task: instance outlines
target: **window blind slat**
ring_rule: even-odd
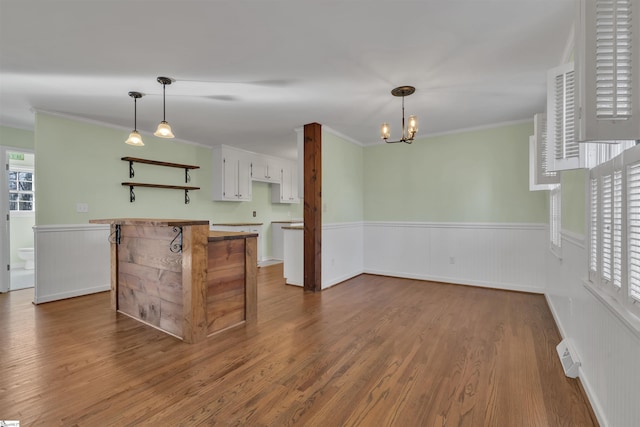
[[[640,161],[627,166],[627,230],[628,270],[628,282],[629,296],[634,300],[640,302]]]

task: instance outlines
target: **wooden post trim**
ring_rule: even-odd
[[[248,325],[257,323],[257,237],[250,237],[245,239],[245,320]]]
[[[322,144],[321,125],[317,123],[312,123],[304,125],[304,139],[303,143],[304,149],[304,289],[308,291],[321,291],[321,262],[322,204]]]
[[[207,321],[206,304],[207,298],[206,291],[208,260],[208,241],[209,227],[205,225],[183,226],[182,237],[182,280],[183,302],[183,340],[188,343],[193,343],[206,339],[208,326]]]

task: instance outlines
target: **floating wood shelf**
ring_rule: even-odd
[[[166,162],[140,158],[132,157],[122,157],[121,160],[129,162],[129,177],[132,178],[136,175],[133,167],[133,163],[141,163],[159,166],[178,168],[185,170],[185,183],[190,182],[191,178],[189,174],[189,170],[201,168],[200,166]],[[134,202],[135,198],[134,187],[145,187],[171,189],[179,189],[185,191],[185,204],[189,204],[190,200],[188,193],[189,190],[199,190],[201,187],[185,186],[179,186],[158,184],[123,182],[122,186],[129,186],[130,192],[130,202]]]
[[[135,198],[134,187],[148,187],[153,188],[172,189],[185,190],[185,204],[188,204],[190,201],[188,194],[188,190],[199,190],[201,187],[169,185],[157,184],[143,183],[127,182],[122,182],[122,186],[129,186],[130,190],[130,202],[134,202]]]
[[[189,170],[195,169],[199,169],[201,166],[175,163],[159,161],[139,158],[131,157],[122,157],[121,160],[129,162],[129,169],[130,167],[129,176],[131,178],[133,178],[135,174],[133,167],[133,163],[141,163],[154,165],[159,166],[171,167],[176,168],[185,169],[185,183],[190,182]]]

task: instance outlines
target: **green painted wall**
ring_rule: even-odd
[[[253,182],[253,200],[249,202],[215,202],[211,200],[212,155],[209,148],[143,135],[145,147],[133,147],[123,143],[130,132],[46,114],[38,113],[36,117],[35,147],[36,159],[36,186],[38,190],[38,206],[36,214],[36,225],[86,223],[93,218],[138,217],[205,219],[213,223],[232,222],[263,222],[265,232],[265,253],[270,254],[270,221],[302,217],[302,206],[271,204],[269,184]],[[172,162],[199,165],[200,169],[191,172],[192,181],[189,185],[201,187],[200,191],[190,191],[191,204],[184,205],[184,191],[149,188],[136,188],[136,202],[129,203],[129,189],[120,183],[130,181],[127,162],[119,159],[128,156]],[[184,185],[184,170],[135,163],[135,176],[131,181],[175,185]],[[88,203],[89,213],[76,213],[76,203]],[[256,210],[256,218],[251,214]]]
[[[4,126],[0,126],[0,145],[3,146],[33,150],[34,146],[34,132],[29,130],[18,129]]]
[[[562,208],[561,215],[562,229],[582,235],[586,234],[586,198],[588,169],[576,169],[578,170],[564,171],[561,174]]]
[[[547,192],[529,192],[529,136],[533,134],[533,122],[528,122],[494,128],[426,138],[415,141],[411,144],[388,144],[369,147],[364,150],[364,218],[368,221],[483,222],[494,223],[548,223]]]
[[[363,195],[364,191],[363,174],[363,148],[343,139],[330,132],[322,131],[322,203],[323,207],[322,222],[327,223],[357,222],[364,220],[363,207]]]

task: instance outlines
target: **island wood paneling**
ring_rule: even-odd
[[[257,261],[256,256],[256,234],[232,232],[209,232],[208,221],[195,221],[123,218],[108,220],[91,220],[96,223],[112,223],[111,269],[112,307],[147,324],[174,335],[189,343],[195,343],[203,340],[209,335],[246,322],[255,323],[257,315],[256,280]]]
[[[172,227],[163,227],[128,225],[120,225],[120,242],[118,249],[118,280],[117,284],[118,310],[151,325],[164,330],[179,337],[183,337],[183,276],[182,253],[172,253],[169,248],[177,233]]]
[[[225,240],[209,243],[207,286],[207,307],[208,333],[210,334],[245,321],[245,239]]]

